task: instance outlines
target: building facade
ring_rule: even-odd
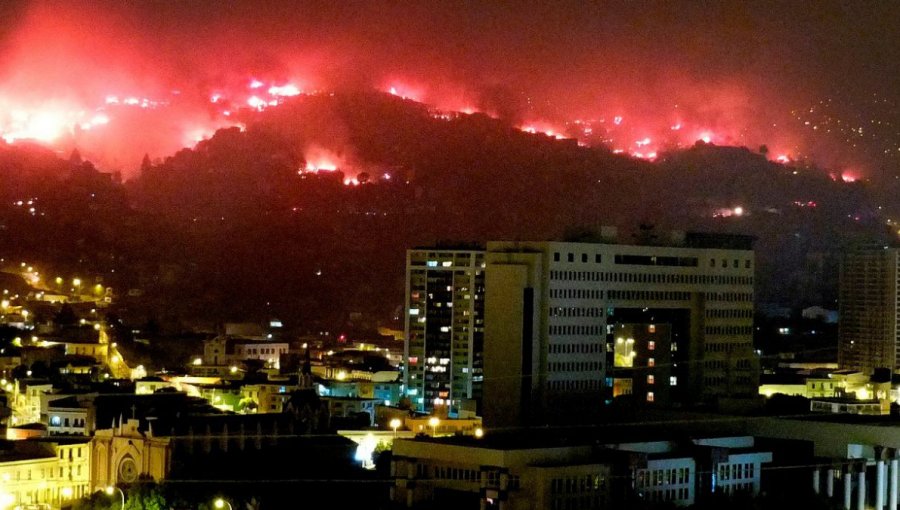
[[[894,371],[900,368],[900,319],[898,303],[898,288],[900,284],[900,255],[900,249],[889,249],[880,248],[853,252],[846,255],[841,263],[839,297],[839,366],[843,369],[858,370],[871,375],[876,368],[887,368]]]
[[[245,360],[258,360],[263,362],[267,368],[280,368],[280,356],[288,354],[290,346],[288,343],[222,335],[204,342],[204,352],[201,366],[229,367]]]
[[[548,423],[552,421],[587,420],[613,398],[617,376],[620,390],[630,386],[630,398],[653,405],[669,405],[734,397],[750,397],[758,392],[758,360],[752,344],[754,256],[751,237],[687,234],[668,246],[549,242],[488,242],[485,287],[485,362],[484,415],[487,426]]]
[[[393,503],[410,508],[429,508],[437,501],[452,508],[549,509],[557,510],[643,507],[640,502],[665,503],[675,506],[689,506],[712,494],[744,492],[755,495],[760,493],[762,466],[773,461],[772,453],[756,446],[754,438],[748,436],[630,442],[604,444],[589,440],[560,441],[559,437],[547,442],[520,437],[495,442],[486,436],[483,440],[463,439],[440,441],[421,439],[394,440],[392,452]]]
[[[446,407],[452,415],[458,414],[461,408],[472,409],[472,401],[480,401],[483,376],[484,312],[484,250],[415,249],[407,251],[404,368],[404,383],[407,395],[418,410],[428,412],[437,407]]]
[[[33,505],[44,507],[59,508],[91,493],[90,479],[91,455],[90,440],[86,438],[79,440],[27,440],[7,442],[0,450],[0,508],[24,508]]]

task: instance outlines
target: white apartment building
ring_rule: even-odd
[[[487,245],[485,280],[485,351],[484,416],[487,426],[533,424],[591,418],[612,398],[616,378],[639,379],[640,384],[629,384],[633,398],[654,406],[714,400],[723,397],[748,397],[757,393],[759,364],[752,345],[754,260],[751,237],[686,233],[667,246],[553,242],[492,242]],[[641,334],[617,335],[616,327],[625,324]]]

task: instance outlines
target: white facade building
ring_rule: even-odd
[[[731,493],[739,490],[759,494],[762,465],[772,462],[772,453],[755,449],[753,436],[725,437],[676,441],[649,441],[596,445],[590,440],[563,441],[558,437],[536,441],[532,438],[514,435],[506,438],[491,437],[444,440],[407,439],[395,441],[393,446],[392,475],[395,481],[392,496],[393,502],[410,508],[439,498],[443,503],[453,502],[458,508],[551,509],[557,510],[578,509],[628,508],[636,497],[644,501],[690,506],[702,497],[718,492]]]
[[[758,392],[758,360],[752,345],[754,257],[749,237],[690,234],[668,246],[549,242],[490,242],[486,256],[485,303],[485,359],[484,418],[488,426],[544,423],[576,417],[588,420],[613,396],[614,378],[628,378],[636,400],[655,405],[699,401],[712,401],[722,397],[750,397]],[[623,324],[646,327],[643,331],[665,337],[646,336],[620,342],[631,352],[617,352],[615,326]]]

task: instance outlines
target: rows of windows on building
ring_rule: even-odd
[[[675,274],[653,273],[598,272],[566,270],[550,270],[550,280],[616,283],[640,283],[694,285],[753,285],[753,276],[721,275]],[[560,294],[551,297],[565,297]],[[588,297],[586,294],[581,297]]]

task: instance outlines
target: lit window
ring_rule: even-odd
[[[438,262],[433,260],[429,260],[428,262],[427,260],[427,267],[436,267],[438,266]]]
[[[649,341],[648,344],[648,350],[655,350],[655,341]]]
[[[655,376],[651,374],[652,375],[647,375],[647,384],[649,385],[653,385],[655,382]]]
[[[616,339],[616,343],[614,349],[614,367],[632,367],[636,353],[634,349],[634,339],[630,338],[626,339],[620,337]]]
[[[648,358],[647,366],[650,367],[654,367],[655,365],[655,358]]]
[[[654,402],[654,393],[652,392],[648,392],[646,398],[647,402]]]
[[[675,376],[670,376],[670,386],[677,386],[677,377]]]

